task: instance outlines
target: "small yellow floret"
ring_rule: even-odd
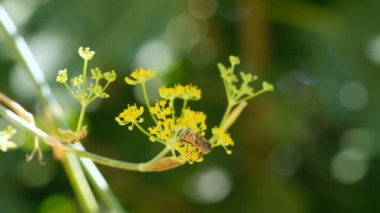
[[[178,84],[173,87],[162,87],[159,89],[160,97],[164,99],[173,100],[176,98],[178,98],[186,100],[199,100],[201,97],[201,90],[196,87],[198,86],[194,86],[190,84],[184,86],[180,84]]]
[[[56,80],[58,83],[62,83],[63,84],[67,82],[68,78],[67,73],[67,69],[62,69],[64,70],[60,70],[59,69],[58,74],[56,78]]]
[[[159,93],[161,98],[169,100],[174,100],[177,96],[176,90],[172,87],[162,87],[160,88],[159,89]]]
[[[95,80],[99,80],[103,78],[104,77],[102,71],[101,72],[100,68],[96,67],[97,68],[91,69],[91,78]]]
[[[74,86],[79,87],[84,83],[84,80],[82,75],[78,75],[80,76],[74,77],[71,79],[71,82]]]
[[[150,112],[159,119],[161,120],[165,120],[167,116],[171,114],[173,109],[168,106],[165,105],[167,105],[167,101],[165,100],[158,100],[160,101],[156,102],[154,106],[150,108]]]
[[[203,135],[205,130],[207,129],[206,122],[205,124],[206,119],[206,115],[202,112],[198,111],[198,112],[190,110],[191,109],[184,109],[183,112],[182,116],[178,118],[176,122],[176,126],[180,128],[190,128],[197,132],[198,132]]]
[[[186,143],[178,143],[176,149],[179,153],[181,155],[177,157],[178,160],[184,163],[185,162],[192,164],[195,162],[201,162],[204,160],[202,156],[202,152],[196,147],[190,144]]]
[[[116,72],[114,70],[106,72],[103,74],[106,81],[111,82],[115,81],[116,79]]]
[[[131,77],[125,77],[125,81],[127,84],[134,85],[141,83],[143,83],[155,77],[157,73],[158,72],[153,71],[153,70],[141,68],[138,68],[132,72],[130,76]]]
[[[95,52],[90,50],[90,48],[88,47],[85,48],[81,47],[78,50],[78,55],[79,53],[80,57],[87,61],[92,59],[95,54]]]
[[[8,126],[2,131],[0,131],[0,150],[4,152],[5,152],[9,149],[12,149],[17,148],[17,144],[9,140],[15,133],[16,135],[16,130],[14,129],[10,126]]]
[[[143,122],[143,118],[139,118],[143,113],[144,112],[144,108],[142,106],[139,108],[135,105],[131,105],[133,106],[127,106],[129,107],[119,114],[119,116],[115,118],[119,125],[123,126],[129,123],[133,123],[137,122],[139,123]]]
[[[222,147],[226,150],[227,154],[231,154],[232,152],[232,151],[227,149],[227,146],[233,146],[234,144],[233,140],[231,138],[228,133],[226,133],[223,129],[215,127],[212,130],[213,135],[216,137],[216,141],[214,145],[215,146],[224,146]]]
[[[231,65],[234,66],[240,64],[240,59],[236,56],[231,55],[229,58]]]
[[[274,90],[274,86],[271,84],[265,81],[262,83],[263,90],[271,92],[275,91]]]
[[[187,100],[199,100],[201,97],[201,90],[196,87],[198,86],[194,86],[190,84],[184,86],[178,85],[175,87],[178,91],[179,98]]]

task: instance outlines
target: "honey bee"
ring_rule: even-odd
[[[181,130],[180,130],[178,135],[179,135],[180,140],[183,142],[191,144],[199,149],[202,153],[202,154],[206,154],[210,152],[212,147],[211,146],[210,142],[209,142],[200,134],[189,128]]]

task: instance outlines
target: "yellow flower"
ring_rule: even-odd
[[[90,50],[90,48],[88,47],[85,48],[81,47],[78,50],[78,55],[79,53],[80,57],[87,61],[87,60],[91,60],[95,54],[95,52]]]
[[[177,119],[176,124],[177,128],[183,129],[186,128],[190,128],[197,132],[198,132],[202,135],[204,135],[204,132],[207,128],[205,121],[206,121],[206,116],[203,112],[199,112],[193,111],[189,109],[184,109],[183,112],[182,116]]]
[[[174,101],[170,97],[170,100],[164,99],[158,101],[151,109],[151,114],[157,118],[157,123],[152,127],[148,128],[149,134],[151,135],[150,140],[154,142],[158,139],[164,143],[171,151],[174,157],[181,162],[188,162],[191,164],[194,162],[199,162],[203,160],[203,154],[201,150],[195,145],[190,143],[186,143],[180,140],[178,135],[181,130],[189,128],[202,135],[203,135],[207,127],[205,123],[206,115],[202,112],[198,112],[187,109],[183,110],[180,117],[176,117],[174,114]],[[165,93],[165,90],[175,90],[176,87],[172,88],[165,88],[161,89],[161,93]],[[179,153],[179,156],[178,156],[174,153]]]
[[[84,82],[83,76],[81,75],[79,75],[76,77],[71,78],[71,81],[72,85],[77,86],[75,87],[80,87]]]
[[[171,114],[173,109],[170,106],[166,107],[167,103],[167,101],[165,100],[158,100],[160,101],[156,102],[154,106],[150,108],[150,112],[156,117],[161,120],[167,119],[166,118],[167,116]]]
[[[236,56],[231,55],[229,58],[229,60],[232,66],[234,66],[240,64],[240,59]]]
[[[156,102],[154,106],[150,108],[150,111],[158,120],[155,126],[153,127],[148,128],[149,133],[153,136],[163,141],[167,141],[169,138],[174,137],[173,135],[173,131],[172,131],[174,127],[175,126],[174,121],[170,116],[172,113],[173,108],[174,107],[169,104],[168,104],[167,100],[158,100],[160,101]],[[155,141],[155,140],[152,136],[150,139],[151,141]]]
[[[148,130],[151,135],[154,136],[149,139],[153,142],[156,141],[155,137],[157,138],[164,142],[167,142],[169,139],[174,137],[173,130],[174,124],[173,119],[169,118],[164,120],[159,120],[155,126],[153,127],[149,127]]]
[[[125,77],[125,82],[128,84],[132,85],[136,85],[140,83],[143,83],[155,77],[157,73],[155,71],[148,69],[140,68],[138,68],[132,72],[130,76],[131,77]]]
[[[233,140],[231,138],[228,133],[226,133],[223,129],[215,127],[212,130],[213,135],[216,137],[216,142],[212,145],[215,146],[224,146],[222,147],[226,150],[227,154],[231,154],[232,152],[232,151],[227,149],[227,146],[233,146],[234,144]]]
[[[199,100],[201,97],[201,90],[197,88],[197,87],[190,84],[184,86],[180,84],[178,84],[173,87],[162,87],[159,89],[160,97],[164,99],[173,100],[176,98],[178,98],[186,100]]]
[[[123,126],[129,123],[133,123],[132,124],[129,128],[131,130],[133,126],[133,124],[137,122],[139,123],[143,122],[143,118],[139,117],[143,114],[144,110],[145,109],[141,106],[139,109],[136,105],[131,105],[133,106],[127,106],[129,107],[122,112],[121,112],[118,117],[115,118],[119,125]]]
[[[60,70],[59,69],[58,74],[56,78],[56,80],[58,83],[62,83],[63,84],[67,82],[68,78],[67,73],[67,69],[62,69],[64,70]]]
[[[116,72],[114,70],[106,72],[103,74],[106,81],[111,82],[115,81],[116,79]]]
[[[97,68],[91,69],[91,78],[95,80],[99,80],[103,78],[104,77],[102,71],[101,72],[100,68],[96,67]]]
[[[177,94],[176,90],[172,87],[163,87],[159,88],[159,93],[161,98],[170,100],[174,100],[177,96]]]
[[[10,126],[9,126],[2,131],[0,131],[0,150],[4,152],[5,152],[9,149],[12,149],[17,148],[17,144],[9,140],[16,132],[17,131]]]
[[[274,90],[274,86],[271,84],[265,81],[262,83],[263,90],[266,91],[273,92]]]
[[[178,93],[179,98],[187,100],[199,100],[201,97],[201,90],[196,87],[198,86],[194,86],[190,84],[189,85],[181,86],[180,84],[176,86],[176,88],[179,92]]]
[[[202,152],[196,147],[190,144],[186,143],[178,143],[176,149],[180,155],[181,156],[176,157],[176,159],[183,163],[186,162],[192,164],[195,162],[201,162],[203,161]]]

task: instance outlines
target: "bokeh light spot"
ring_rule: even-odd
[[[11,72],[10,79],[10,85],[12,89],[13,92],[21,99],[29,101],[35,100],[36,95],[34,87],[31,81],[25,74],[21,69],[21,67],[16,65]]]
[[[369,41],[367,46],[366,51],[368,57],[371,62],[372,60],[372,62],[380,65],[380,35],[377,35],[376,37]]]
[[[137,55],[135,61],[136,67],[142,67],[151,69],[155,70],[159,72],[163,72],[168,70],[172,62],[173,54],[171,49],[168,44],[164,41],[160,39],[154,39],[156,40],[151,40],[147,42],[138,50]]]
[[[76,208],[72,199],[65,195],[59,194],[54,194],[56,195],[51,195],[44,200],[41,204],[39,208],[39,213],[52,213],[50,212],[59,213],[73,213],[77,212]]]
[[[357,182],[361,180],[365,175],[367,171],[367,164],[363,156],[358,152],[351,150],[345,150],[338,153],[334,158],[331,164],[331,172],[333,177],[339,182],[343,184],[352,184]]]
[[[232,187],[232,183],[230,178],[227,172],[223,168],[215,167],[195,174],[191,177],[189,179],[185,186],[185,193],[188,198],[196,202],[203,203],[217,203],[225,199],[230,193]]]
[[[374,143],[374,137],[372,132],[366,129],[354,128],[356,129],[350,129],[343,133],[341,137],[340,143],[341,143],[342,150],[353,150],[360,153],[361,155],[365,157],[369,157],[372,153],[374,149],[375,144]]]
[[[48,184],[54,177],[56,171],[53,163],[49,163],[49,165],[41,165],[34,161],[29,163],[27,162],[21,165],[20,170],[20,176],[23,181],[27,186],[32,187],[39,187]]]
[[[189,15],[182,14],[169,22],[166,29],[165,33],[165,37],[171,46],[179,50],[184,50],[186,51],[190,49],[200,41],[201,35],[201,28],[197,21]]]
[[[339,96],[339,100],[342,106],[348,110],[360,110],[364,107],[365,107],[368,101],[368,96],[367,91],[363,84],[353,81],[345,84],[340,88],[338,96]]]

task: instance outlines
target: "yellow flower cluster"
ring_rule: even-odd
[[[240,76],[234,73],[235,66],[240,64],[240,59],[235,56],[229,56],[230,66],[226,67],[222,64],[218,64],[221,76],[224,82],[228,103],[227,109],[222,119],[220,126],[212,129],[213,137],[208,141],[204,136],[207,128],[206,123],[206,115],[202,112],[192,110],[187,106],[188,100],[199,100],[201,97],[201,90],[191,84],[187,85],[177,84],[171,87],[161,87],[159,90],[160,99],[152,106],[150,105],[147,92],[144,83],[156,76],[156,72],[148,69],[139,68],[132,72],[130,76],[125,78],[126,84],[136,85],[141,83],[146,103],[154,123],[147,131],[137,124],[137,119],[142,115],[142,108],[139,109],[135,106],[130,107],[117,117],[116,120],[121,125],[125,125],[129,123],[135,124],[144,134],[148,135],[149,139],[153,142],[157,141],[165,145],[167,150],[170,150],[174,159],[182,163],[191,163],[203,161],[203,156],[208,153],[212,147],[222,146],[229,155],[233,152],[226,147],[234,146],[234,142],[224,128],[228,128],[236,119],[240,114],[240,104],[262,93],[275,90],[272,85],[264,81],[262,84],[262,90],[256,92],[250,84],[258,79],[250,73],[240,72]],[[176,112],[175,99],[182,99],[183,104],[180,112]]]
[[[171,151],[173,155],[178,161],[183,162],[187,162],[192,163],[201,161],[203,153],[202,153],[200,148],[195,145],[197,144],[186,143],[180,140],[180,136],[181,130],[187,129],[191,129],[198,134],[204,135],[205,131],[207,127],[205,123],[206,115],[202,112],[196,112],[189,109],[184,109],[179,117],[175,116],[173,101],[169,100],[161,99],[155,103],[155,105],[150,108],[150,112],[156,120],[156,124],[153,126],[148,128],[149,135],[152,142],[159,141],[167,146]],[[175,155],[179,152],[179,156]]]
[[[229,60],[232,66],[234,66],[240,64],[240,59],[236,56],[231,55],[229,58]]]
[[[231,154],[232,152],[232,151],[227,149],[227,146],[233,146],[234,144],[233,140],[231,138],[228,133],[226,133],[223,129],[215,127],[215,128],[212,129],[212,132],[215,138],[216,138],[216,142],[212,145],[215,146],[221,146],[226,150],[227,154]]]
[[[271,84],[265,81],[263,81],[262,86],[263,90],[266,91],[273,92],[274,90],[274,86]]]
[[[136,105],[131,105],[133,106],[127,106],[129,107],[122,112],[121,112],[118,117],[115,118],[119,125],[123,126],[129,123],[131,123],[132,124],[128,127],[131,131],[133,127],[133,124],[137,123],[141,123],[143,122],[143,118],[139,116],[143,115],[144,109],[142,106],[138,108]]]
[[[12,149],[17,148],[17,144],[9,140],[15,133],[16,135],[16,130],[11,127],[12,126],[8,126],[2,131],[0,131],[0,150],[4,152],[5,152],[9,149]]]
[[[192,164],[195,162],[201,162],[204,160],[201,152],[198,148],[190,144],[186,143],[177,143],[176,149],[180,155],[176,158],[181,162],[187,162],[191,164]]]
[[[173,87],[161,87],[159,90],[160,97],[164,99],[174,100],[176,98],[187,100],[199,100],[201,97],[201,90],[197,88],[197,87],[190,84],[184,86],[180,84],[178,84]]]
[[[177,119],[177,127],[181,129],[188,128],[189,128],[203,135],[206,133],[204,132],[207,128],[205,121],[206,121],[206,116],[203,112],[199,112],[193,111],[189,109],[185,109],[181,112],[183,113],[182,116]]]
[[[170,138],[173,138],[172,134],[175,127],[175,123],[174,116],[173,117],[171,116],[173,112],[174,109],[172,108],[167,100],[159,100],[150,110],[151,114],[157,118],[157,122],[155,126],[151,127],[148,128],[149,133],[154,137],[150,137],[150,140],[154,142],[158,139],[162,141],[166,141]]]
[[[155,77],[158,74],[154,71],[149,69],[140,68],[138,68],[132,72],[130,76],[131,77],[125,77],[125,82],[128,84],[132,85],[136,85],[140,83],[143,83]]]
[[[96,52],[90,50],[90,48],[86,48],[80,47],[78,51],[79,55],[84,59],[84,68],[82,73],[77,76],[72,77],[70,80],[71,85],[67,84],[68,78],[67,69],[59,70],[56,79],[57,82],[63,84],[80,104],[83,106],[87,106],[88,105],[97,98],[107,98],[110,96],[105,91],[108,87],[110,83],[114,82],[116,79],[116,73],[114,70],[103,72],[97,67],[91,70],[91,78],[93,81],[89,84],[87,84],[86,74],[87,72],[87,64],[89,59],[90,61]]]
[[[60,70],[59,69],[58,74],[56,78],[56,80],[58,83],[62,83],[63,84],[67,82],[68,78],[67,73],[67,69],[62,69],[64,70]]]
[[[240,59],[235,56],[230,56],[229,58],[230,64],[229,68],[220,63],[219,62],[218,67],[220,71],[220,75],[224,82],[227,97],[230,104],[235,105],[253,98],[265,92],[270,92],[274,91],[274,86],[266,82],[262,82],[262,89],[256,92],[250,84],[257,80],[257,76],[254,76],[250,73],[240,72],[240,78],[236,75],[235,70],[236,65],[240,64]]]
[[[153,107],[151,107],[150,112],[159,119],[161,120],[165,120],[167,116],[171,114],[172,113],[172,109],[168,107],[167,108],[167,103],[169,103],[165,100],[159,100],[158,103],[157,101]]]
[[[90,48],[88,47],[85,48],[81,47],[78,50],[78,55],[79,53],[80,57],[87,61],[92,59],[95,54],[95,52],[90,50]]]
[[[103,72],[97,67],[91,70],[91,79],[93,79],[93,82],[89,84],[86,84],[85,74],[86,70],[83,71],[83,73],[70,79],[71,87],[67,82],[68,77],[67,73],[67,69],[60,70],[57,76],[56,81],[66,86],[69,91],[78,101],[83,107],[88,105],[97,98],[107,98],[110,96],[105,91],[109,85],[111,83],[116,80],[116,73],[114,70],[105,72]],[[93,55],[93,51],[86,50],[80,50],[81,57],[86,60],[90,60]],[[88,67],[84,66],[85,70]]]

